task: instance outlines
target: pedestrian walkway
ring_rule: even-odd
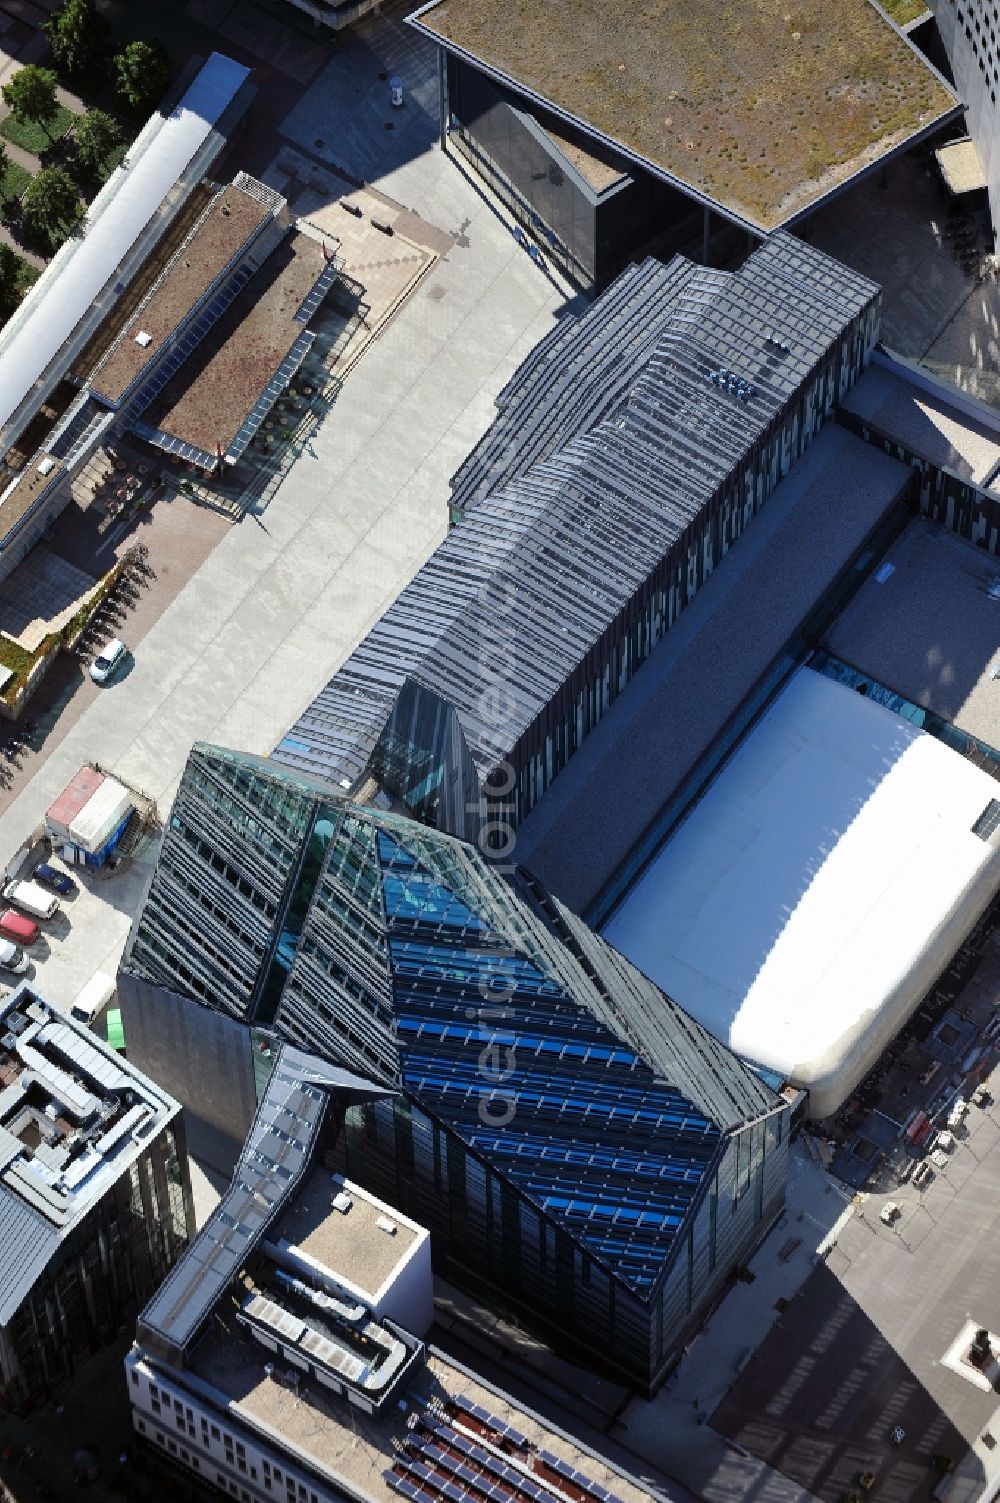
[[[491,420],[495,396],[565,305],[569,291],[538,271],[464,176],[434,147],[431,162],[423,155],[393,168],[392,198],[420,209],[430,223],[465,224],[463,239],[441,258],[352,372],[327,417],[259,515],[252,513],[230,531],[141,642],[128,677],[96,696],[48,759],[0,818],[0,866],[12,856],[40,822],[48,805],[82,763],[94,760],[150,794],[166,815],[193,740],[200,739],[267,754],[446,532],[449,478]],[[37,983],[60,1003],[97,968],[115,971],[146,874],[136,868],[134,879],[111,882],[38,973]]]

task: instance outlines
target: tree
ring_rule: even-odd
[[[104,111],[94,109],[87,112],[78,123],[74,132],[76,158],[85,172],[94,177],[99,177],[109,156],[122,139],[121,131],[115,119]]]
[[[30,232],[51,245],[59,241],[75,220],[79,210],[79,196],[76,186],[66,172],[58,168],[44,168],[35,177],[26,190],[22,202],[23,219]]]
[[[25,65],[15,73],[8,84],[2,86],[0,93],[14,116],[21,122],[36,122],[44,128],[54,119],[58,110],[56,95],[57,79],[55,73],[48,69],[33,65]]]
[[[63,8],[42,25],[48,38],[57,68],[67,77],[96,79],[104,74],[111,49],[111,32],[108,23],[96,11],[92,0],[65,0]]]
[[[117,91],[128,106],[137,113],[151,110],[160,100],[169,82],[171,67],[169,55],[158,41],[149,42],[138,40],[127,44],[114,57],[113,64]]]
[[[0,241],[0,307],[8,309],[17,302],[17,282],[20,269],[20,259],[9,245]]]

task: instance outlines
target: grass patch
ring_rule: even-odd
[[[31,179],[31,174],[20,165],[8,159],[5,165],[0,181],[0,200],[7,203],[18,200],[21,196]]]
[[[45,127],[34,121],[21,121],[9,114],[0,124],[0,135],[14,144],[39,157],[68,132],[77,117],[71,110],[59,104],[55,117]]]
[[[883,7],[893,20],[899,25],[904,25],[922,15],[929,9],[926,0],[882,0]]]
[[[124,561],[120,561],[101,579],[93,593],[87,598],[73,617],[57,632],[48,634],[34,651],[29,651],[7,636],[0,634],[0,666],[12,669],[14,676],[0,694],[2,701],[12,706],[23,688],[32,670],[39,661],[56,647],[68,647],[82,631],[117,580],[124,566]]]
[[[0,665],[13,671],[22,683],[44,649],[42,645],[32,653],[8,637],[0,635]]]

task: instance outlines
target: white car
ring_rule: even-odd
[[[128,650],[124,642],[119,639],[113,639],[103,647],[91,666],[90,675],[93,681],[100,685],[106,684],[125,660]]]
[[[0,939],[0,968],[16,974],[23,974],[29,968],[29,960],[20,947],[4,939]]]

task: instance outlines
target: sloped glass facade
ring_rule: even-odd
[[[166,834],[160,863],[125,957],[125,974],[184,995],[186,983],[170,946],[159,943],[161,923],[172,933],[177,867],[224,834],[230,858],[281,890],[243,1006],[243,1021],[270,1024],[277,1035],[399,1092],[393,1100],[345,1110],[337,1166],[431,1228],[438,1266],[460,1281],[489,1284],[495,1298],[526,1315],[555,1339],[648,1391],[655,1386],[704,1306],[770,1223],[782,1202],[786,1162],[785,1103],[645,978],[520,873],[502,876],[473,847],[397,814],[352,804],[275,766],[196,746]],[[201,974],[231,946],[230,920],[212,857],[200,854],[206,881],[188,885],[186,975]],[[232,1013],[232,995],[194,999]]]

